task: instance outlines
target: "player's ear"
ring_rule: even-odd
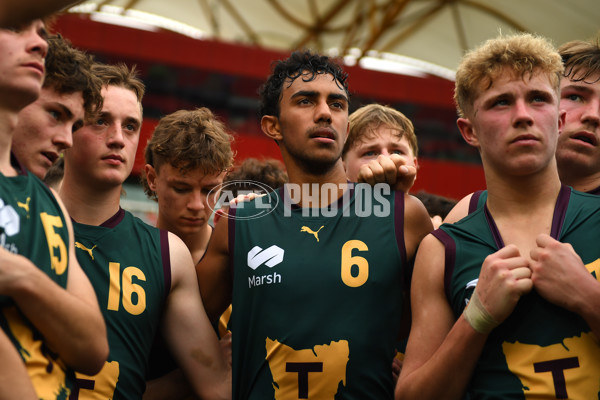
[[[457,125],[460,132],[465,141],[470,145],[475,147],[479,147],[478,139],[472,123],[468,118],[459,118],[457,121]]]
[[[149,164],[145,164],[144,169],[144,170],[148,184],[148,186],[152,191],[156,192],[156,178],[157,176],[155,168]]]
[[[566,119],[566,111],[564,110],[560,110],[559,112],[558,127],[559,133],[562,133],[562,130],[564,126]]]
[[[278,141],[282,139],[280,123],[278,117],[270,115],[264,115],[261,119],[261,126],[262,130],[267,136],[276,141]]]
[[[345,144],[348,138],[349,134],[350,125],[349,122],[348,122],[345,134],[344,143]]]

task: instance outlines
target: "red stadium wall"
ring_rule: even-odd
[[[287,57],[287,53],[271,51],[256,47],[239,45],[209,40],[197,40],[167,31],[152,32],[94,22],[86,15],[67,14],[57,19],[53,29],[70,40],[75,46],[93,53],[107,54],[128,59],[161,62],[168,65],[175,65],[231,74],[235,76],[244,76],[262,80],[269,74],[271,61]],[[347,67],[353,92],[384,103],[398,101],[435,107],[439,109],[454,110],[452,99],[453,82],[432,76],[425,79],[366,70],[358,67]],[[413,191],[423,190],[457,199],[473,191],[485,187],[481,165],[419,158],[420,167]],[[273,141],[256,133],[250,133],[237,131],[234,145],[237,163],[248,157],[281,159],[279,150]],[[140,174],[144,164],[143,150],[158,120],[145,118],[133,173]]]
[[[482,168],[478,165],[420,158],[418,174],[412,193],[423,190],[458,200],[473,191],[485,188],[485,182]],[[251,157],[260,159],[265,158],[273,158],[282,160],[279,149],[275,142],[265,136],[247,135],[237,132],[233,146],[236,156],[236,162]],[[141,173],[144,163],[144,148],[158,121],[154,119],[145,119],[143,125],[139,145],[133,172],[135,175]]]

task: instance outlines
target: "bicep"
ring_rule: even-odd
[[[405,244],[407,256],[409,260],[413,259],[419,245],[424,237],[433,230],[431,219],[422,203],[416,197],[409,195],[405,195],[405,206],[404,229]]]
[[[68,252],[68,262],[67,283],[66,290],[72,295],[94,307],[98,307],[98,302],[95,293],[95,291],[89,279],[81,267],[77,259],[74,243],[75,239],[73,226],[69,214],[57,193],[54,190],[50,188],[60,207],[64,217],[68,232],[69,238],[69,243],[67,244]]]
[[[403,376],[416,369],[428,360],[441,344],[454,324],[453,314],[445,296],[444,285],[444,265],[445,255],[444,246],[432,235],[428,235],[422,242],[416,256],[415,265],[411,287],[412,323],[407,349],[402,371]]]
[[[162,330],[167,342],[179,364],[186,373],[188,378],[205,374],[210,368],[211,362],[222,358],[219,349],[216,335],[205,312],[197,284],[192,258],[187,248],[180,239],[169,233],[170,258],[172,267],[172,285],[168,296],[162,324]]]
[[[182,324],[193,324],[197,321],[190,321],[190,315],[194,319],[198,318],[200,323],[205,324],[209,324],[204,309],[197,282],[195,272],[191,255],[187,247],[178,237],[169,232],[169,242],[172,284],[167,299],[167,308],[165,314],[165,325],[168,333],[171,327],[177,327],[176,331],[182,328]]]
[[[197,279],[200,289],[200,293],[205,304],[206,310],[211,321],[218,319],[220,315],[227,307],[231,303],[232,289],[232,277],[229,263],[228,228],[229,219],[221,218],[215,228],[205,255],[201,261],[196,266]]]
[[[442,223],[454,223],[460,220],[465,217],[469,214],[469,207],[472,195],[473,194],[469,194],[459,201],[452,209],[444,219]]]

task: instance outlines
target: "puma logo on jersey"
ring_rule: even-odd
[[[316,232],[314,231],[310,228],[306,226],[302,226],[300,232],[306,232],[313,235],[317,241],[318,242],[319,242],[319,238],[318,235],[319,231],[325,226],[321,226]]]
[[[17,201],[17,203],[18,207],[23,208],[29,215],[29,205],[31,198],[29,197],[28,196],[25,202],[26,203],[24,203]]]
[[[95,247],[97,247],[97,245],[95,245],[91,248],[88,248],[79,242],[75,241],[75,247],[83,250],[87,252],[93,261],[94,259],[94,257],[92,252]]]

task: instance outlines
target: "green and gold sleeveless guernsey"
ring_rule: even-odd
[[[477,364],[468,389],[472,399],[600,399],[600,349],[598,341],[582,318],[543,299],[535,290],[521,298],[511,316],[491,332]],[[445,287],[447,297],[457,319],[463,311],[475,288],[484,258],[504,246],[492,216],[484,206],[455,224],[444,224],[433,234],[445,245],[446,257]],[[581,258],[589,271],[597,280],[600,275],[600,199],[596,196],[575,191],[563,185],[557,200],[550,235],[563,243],[570,243]]]
[[[63,213],[53,194],[37,177],[20,167],[15,158],[11,157],[13,164],[19,172],[19,176],[9,177],[0,174],[0,244],[8,251],[25,256],[61,287],[66,288],[68,272],[68,250],[69,238],[67,226]],[[40,333],[18,309],[12,299],[0,295],[0,324],[23,358],[39,399],[67,399],[73,384],[73,372],[47,348]]]
[[[118,213],[100,226],[85,225],[74,222],[75,242],[78,260],[94,287],[106,323],[110,354],[101,372],[93,377],[77,374],[77,386],[71,399],[140,399],[145,389],[145,375],[150,351],[160,320],[166,297],[170,289],[170,264],[167,232],[150,226],[121,208]]]
[[[487,190],[478,190],[473,193],[470,199],[468,211],[469,215],[474,212],[478,209],[483,207],[487,200]],[[584,192],[593,195],[600,195],[600,186],[591,190]]]
[[[233,398],[237,400],[298,399],[340,400],[393,399],[393,386],[391,368],[400,325],[403,289],[409,273],[404,242],[404,198],[402,192],[391,192],[387,186],[381,192],[368,186],[350,184],[351,188],[334,205],[324,209],[299,208],[293,205],[283,188],[231,210],[229,217],[229,248],[233,271],[233,294],[231,324],[233,333]]]

